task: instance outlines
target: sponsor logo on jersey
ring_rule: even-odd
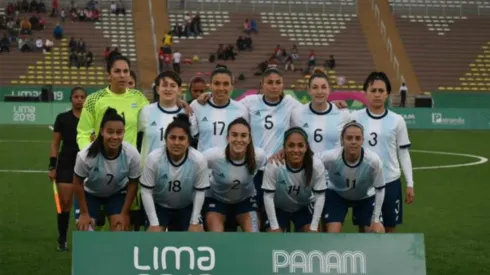
[[[157,124],[154,120],[150,125],[151,126],[157,126]]]
[[[202,117],[204,118],[200,121],[206,121],[207,122],[208,121],[207,117]]]
[[[256,116],[260,116],[260,111],[256,111],[255,114]]]
[[[225,177],[224,173],[220,173],[219,176],[220,177],[224,178]]]
[[[303,128],[308,128],[309,127],[308,123],[305,123],[303,126]]]
[[[161,177],[164,179],[168,179],[168,178],[167,174],[165,174]]]

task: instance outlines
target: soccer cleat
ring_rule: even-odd
[[[60,252],[64,252],[68,251],[67,244],[67,242],[62,242],[58,241],[58,246],[57,250]]]

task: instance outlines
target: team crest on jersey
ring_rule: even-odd
[[[131,106],[133,108],[137,108],[138,107],[137,103],[132,103]]]

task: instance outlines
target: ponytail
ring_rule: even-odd
[[[125,121],[123,117],[118,114],[116,109],[109,107],[105,112],[101,123],[98,135],[96,139],[90,146],[88,149],[88,153],[87,156],[92,158],[96,157],[100,152],[101,154],[104,147],[102,132],[104,127],[107,122],[112,121],[121,121],[125,126]]]
[[[305,183],[306,186],[309,186],[312,179],[313,171],[313,153],[309,145],[308,140],[308,136],[307,134],[302,128],[298,127],[292,127],[285,132],[284,138],[284,142],[283,147],[285,147],[287,139],[291,134],[296,133],[300,134],[304,139],[307,146],[307,149],[304,155],[303,160],[303,167],[305,171],[306,182]]]
[[[249,138],[250,142],[247,146],[245,156],[245,162],[247,166],[249,173],[253,175],[256,169],[255,149],[251,135],[251,129],[250,125],[244,118],[240,117],[231,122],[228,127],[227,130],[227,135],[229,136],[232,126],[236,124],[241,124],[247,127],[249,131]],[[225,150],[225,154],[227,162],[232,162],[230,155],[230,145],[228,144]]]

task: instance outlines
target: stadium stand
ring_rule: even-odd
[[[488,91],[489,75],[487,71],[486,54],[488,53],[487,36],[490,22],[487,18],[474,16],[450,17],[439,16],[436,18],[428,16],[411,17],[402,15],[396,17],[396,23],[401,37],[424,92],[429,92],[438,90],[461,91]],[[431,30],[434,26],[428,26],[428,20],[436,20],[448,22],[446,27],[439,26],[439,30],[435,27],[435,32]]]
[[[32,38],[40,37],[44,40],[49,37],[54,43],[54,49],[50,52],[21,52],[14,46],[9,54],[0,54],[0,85],[44,85],[48,84],[72,86],[78,85],[87,86],[100,86],[106,84],[105,62],[103,54],[106,47],[117,47],[135,63],[136,59],[135,46],[131,12],[131,0],[123,1],[126,8],[126,15],[113,15],[107,8],[110,2],[102,1],[101,5],[100,22],[73,22],[67,18],[63,24],[64,36],[63,40],[55,40],[52,36],[52,30],[61,19],[49,17],[49,14],[43,14],[46,24],[44,31],[34,31]],[[82,37],[85,42],[88,50],[94,54],[94,63],[88,68],[69,67],[68,60],[69,53],[68,41],[71,36],[77,40]],[[67,8],[70,1],[60,1],[60,8]],[[79,3],[79,7],[84,6]]]
[[[256,87],[261,79],[253,76],[257,69],[257,65],[271,56],[276,45],[280,45],[288,51],[296,43],[300,52],[300,60],[294,63],[297,69],[306,67],[309,52],[312,50],[316,53],[317,65],[321,65],[330,55],[334,55],[337,61],[337,66],[335,70],[329,72],[334,83],[338,76],[342,76],[347,80],[342,87],[335,86],[336,89],[359,89],[359,85],[365,77],[366,71],[373,70],[373,60],[367,49],[365,39],[355,14],[347,14],[287,13],[266,12],[260,13],[248,13],[217,11],[200,11],[203,26],[204,36],[193,39],[177,40],[173,47],[178,49],[186,59],[195,55],[199,56],[201,61],[190,65],[182,65],[183,79],[188,79],[196,74],[209,72],[218,63],[223,63],[230,67],[237,75],[241,73],[245,74],[246,80],[237,82],[236,87]],[[254,51],[250,52],[240,52],[234,61],[216,61],[213,65],[208,62],[209,55],[216,51],[219,44],[235,44],[238,36],[243,35],[241,31],[243,23],[247,18],[256,19],[258,23],[259,35],[252,35]],[[169,11],[170,23],[171,27],[187,13],[195,14],[196,11]],[[302,75],[298,72],[286,72],[286,85],[296,84],[297,80],[304,81]]]

